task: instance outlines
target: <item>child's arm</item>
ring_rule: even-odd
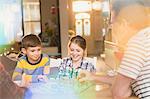
[[[41,75],[35,75],[37,74],[33,75],[28,75],[28,78],[31,79],[32,82],[47,81],[48,79],[48,77],[50,73],[50,67],[48,62],[45,67],[44,65],[44,67],[41,73],[39,74]]]
[[[23,79],[24,83],[26,81],[29,83],[33,82],[33,83],[42,81],[43,83],[43,81],[46,82],[48,80],[47,75],[24,75]]]
[[[45,64],[43,68],[43,70],[38,70],[43,72],[39,73],[41,75],[32,75],[32,77],[30,77],[32,80],[32,82],[47,81],[48,79],[48,77],[50,73],[50,58],[48,57],[45,58],[49,60],[45,63]]]
[[[23,68],[20,61],[18,61],[17,65],[13,73],[12,80],[14,81],[23,79],[22,78]]]
[[[32,75],[32,82],[35,82],[44,81],[44,82],[48,80],[48,76],[50,72],[50,67],[48,62],[45,67],[44,65],[43,73],[40,75]]]

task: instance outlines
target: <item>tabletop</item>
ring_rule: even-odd
[[[83,93],[91,87],[95,86],[94,85],[94,84],[90,82],[80,83],[76,80],[72,79],[63,79],[59,80],[55,79],[51,79],[47,82],[36,83],[32,83],[30,87],[26,90],[25,94],[24,99],[61,99],[59,98],[63,99],[67,99],[65,98],[72,99],[83,99],[80,96],[81,93]]]
[[[49,81],[45,82],[36,83],[32,83],[30,87],[26,90],[25,94],[24,99],[112,99],[111,90],[110,86],[106,84],[97,84],[90,82],[79,83],[77,80],[73,79],[50,79]],[[128,99],[138,99],[137,97],[133,96]]]

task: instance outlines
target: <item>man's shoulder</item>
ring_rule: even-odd
[[[134,36],[128,41],[131,42],[136,42],[134,41],[141,43],[145,40],[148,38],[146,37],[150,37],[150,27],[146,27],[148,28],[145,28],[141,30]]]
[[[145,28],[141,30],[137,33],[138,34],[133,37],[141,37],[139,38],[144,37],[150,36],[150,27],[146,27],[148,28]]]

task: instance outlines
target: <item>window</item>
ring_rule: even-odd
[[[24,29],[24,33],[25,35],[29,34],[33,33],[31,34],[35,34],[39,35],[37,34],[41,33],[41,26],[40,19],[41,21],[40,14],[40,4],[39,0],[29,0],[31,1],[27,0],[24,0],[23,3],[23,17],[24,23],[23,21]]]
[[[90,18],[90,14],[88,13],[77,13],[79,14],[75,14],[75,18],[76,22],[75,24],[76,28],[76,35],[80,35],[83,36],[81,35],[90,36],[91,32],[91,27]]]
[[[16,39],[16,38],[18,35],[22,35],[22,19],[21,4],[21,0],[8,0],[10,1],[4,0],[0,0],[0,14],[1,12],[0,17],[0,45],[5,45],[13,43]]]

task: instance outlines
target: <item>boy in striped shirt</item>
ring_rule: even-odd
[[[13,74],[12,79],[14,81],[18,80],[22,80],[24,83],[25,84],[30,82],[34,82],[45,81],[47,80],[47,76],[49,73],[49,66],[50,61],[48,56],[44,54],[41,53],[42,48],[41,41],[39,37],[33,34],[28,34],[30,35],[26,35],[22,40],[22,50],[24,54],[25,55],[20,58],[19,58],[18,62]]]

